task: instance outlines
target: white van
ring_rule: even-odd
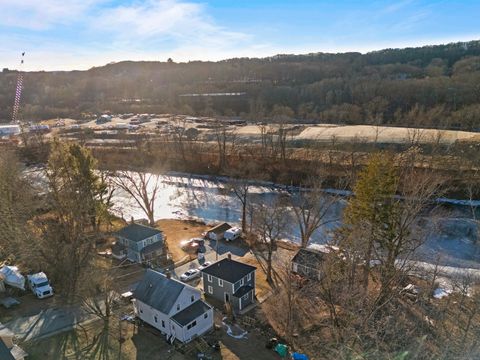
[[[233,227],[225,231],[224,235],[224,239],[227,241],[232,241],[237,239],[241,237],[242,233],[242,231],[240,228],[236,227]]]

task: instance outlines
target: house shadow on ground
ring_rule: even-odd
[[[208,240],[207,244],[214,250],[212,251],[217,251],[220,256],[229,253],[236,256],[242,257],[249,252],[249,248],[243,243],[226,242],[225,240],[219,240],[217,248],[217,244],[215,240]]]

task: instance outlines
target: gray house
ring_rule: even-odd
[[[309,279],[314,280],[319,280],[322,275],[322,270],[323,264],[328,253],[308,248],[300,248],[292,260],[292,271],[297,274]]]
[[[232,308],[236,311],[240,311],[255,301],[255,273],[256,267],[236,261],[231,259],[230,253],[227,257],[213,264],[202,270],[203,284],[205,294],[223,302],[231,304]]]
[[[116,246],[122,248],[121,252],[131,261],[141,263],[146,262],[150,262],[156,258],[164,255],[164,239],[163,234],[160,230],[139,224],[133,223],[120,230],[117,234],[118,241]]]
[[[148,269],[133,293],[135,314],[138,318],[159,330],[171,344],[176,340],[186,343],[212,329],[214,324],[213,308],[201,299],[201,291],[170,277],[153,270]]]

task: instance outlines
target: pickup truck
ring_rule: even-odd
[[[27,275],[28,286],[37,298],[42,299],[48,297],[53,296],[53,290],[45,273],[40,272],[32,275]]]

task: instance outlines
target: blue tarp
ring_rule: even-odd
[[[296,352],[292,354],[292,359],[295,360],[309,360],[307,355],[298,353],[297,354]]]

